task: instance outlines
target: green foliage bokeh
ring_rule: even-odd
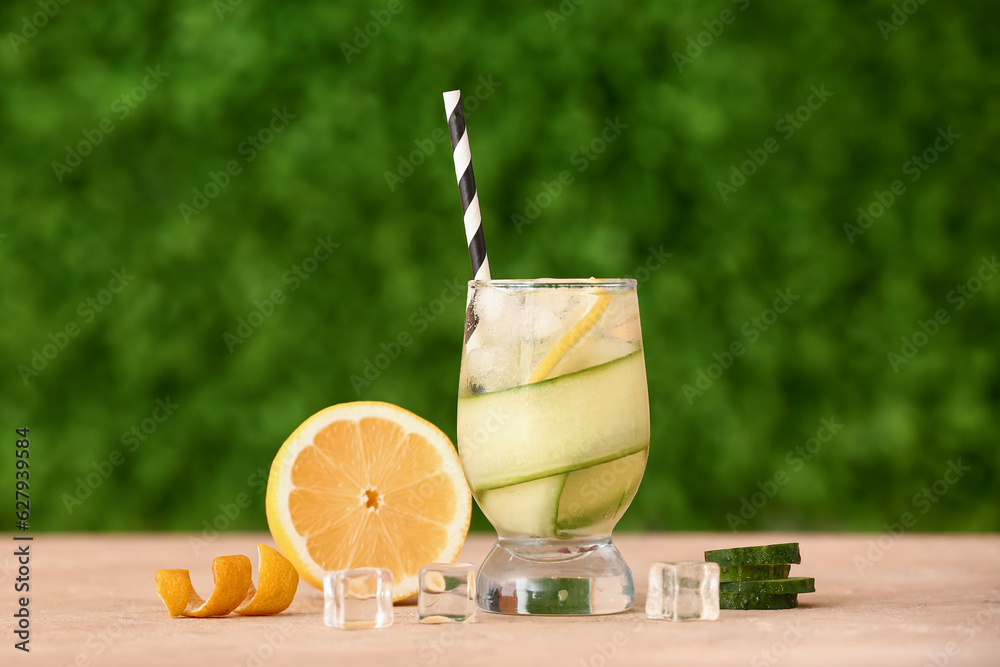
[[[67,3],[29,39],[17,41],[40,4],[21,0],[0,8],[0,274],[1,425],[12,442],[17,425],[32,428],[33,527],[50,530],[202,530],[243,492],[250,500],[228,528],[265,528],[261,479],[281,441],[306,417],[329,404],[359,399],[392,401],[431,420],[452,437],[468,262],[449,147],[434,140],[444,125],[441,91],[463,88],[486,234],[494,277],[638,276],[654,438],[647,473],[622,529],[727,529],[743,509],[746,529],[787,528],[878,530],[910,510],[919,530],[1000,529],[998,470],[1000,281],[986,280],[960,310],[948,293],[972,279],[1000,245],[996,214],[1000,135],[1000,28],[990,2],[905,4],[916,12],[895,16],[892,2],[507,2],[423,3],[391,3],[262,2]],[[413,340],[367,387],[350,381],[405,331]],[[903,166],[950,128],[960,137],[913,181]],[[898,178],[906,188],[858,235],[845,228]],[[906,363],[889,359],[942,308],[949,318]],[[696,381],[736,341],[746,349],[700,396],[684,392]],[[285,297],[244,342],[225,341],[275,289]],[[231,160],[241,168],[196,216],[182,213]],[[153,415],[158,398],[179,406],[144,440],[131,446],[125,433]],[[52,167],[108,120],[114,126],[68,174]],[[778,145],[735,192],[718,188],[771,138]],[[251,161],[244,142],[268,126],[276,109],[294,116]],[[791,463],[825,419],[844,426],[797,470]],[[72,322],[80,331],[34,376],[22,370]],[[307,279],[291,279],[320,239],[340,245]],[[755,324],[781,289],[800,297],[764,331]],[[99,311],[88,305],[122,269],[135,277]],[[628,126],[590,160],[579,154],[615,119]],[[113,472],[86,495],[78,487],[113,458]],[[954,484],[932,486],[958,460],[969,469]],[[574,178],[551,202],[542,195],[564,170]],[[155,87],[137,94],[148,68],[166,73]],[[762,495],[781,470],[789,477],[760,509]],[[648,275],[641,269],[659,249],[672,255]],[[547,204],[528,225],[511,216],[533,213],[525,199]],[[0,466],[12,480],[12,454]],[[813,89],[833,93],[819,105]]]

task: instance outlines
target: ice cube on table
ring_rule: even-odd
[[[390,570],[383,568],[360,568],[354,569],[331,571],[324,576],[324,622],[327,626],[341,629],[378,628],[391,626],[393,619],[392,593],[393,577]]]
[[[675,621],[702,620],[717,620],[720,612],[719,597],[720,567],[716,562],[685,561],[681,562],[654,562],[650,569],[646,608],[647,618]]]
[[[418,616],[421,623],[472,622],[476,613],[475,582],[472,564],[466,563],[447,564],[443,563],[433,563],[422,567],[419,573]]]

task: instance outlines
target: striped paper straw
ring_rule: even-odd
[[[468,246],[474,278],[478,280],[490,280],[490,272],[482,226],[480,206],[474,178],[468,134],[465,122],[460,91],[455,90],[443,93],[446,116],[452,143],[456,178],[458,183]]]

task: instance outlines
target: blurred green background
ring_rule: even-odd
[[[33,527],[42,530],[202,530],[245,492],[251,501],[224,525],[239,530],[264,529],[263,477],[277,448],[301,421],[326,405],[358,399],[391,401],[430,419],[452,437],[465,299],[444,303],[470,276],[450,149],[438,141],[445,126],[441,91],[462,87],[494,277],[637,276],[649,375],[653,439],[646,478],[619,529],[881,529],[910,510],[920,531],[1000,529],[998,347],[1000,288],[987,267],[1000,245],[996,214],[1000,132],[1000,29],[992,2],[663,2],[267,3],[253,0],[82,4],[19,0],[0,8],[0,295],[5,479],[12,479],[14,427],[32,428]],[[414,341],[363,385],[364,371],[404,331]],[[768,313],[778,289],[798,297],[783,314]],[[565,170],[573,180],[554,198],[546,192]],[[725,352],[736,342],[745,352],[728,363]],[[473,529],[490,529],[477,509]],[[821,419],[841,426],[830,438]]]

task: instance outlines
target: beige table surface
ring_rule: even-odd
[[[904,535],[895,539],[877,535],[745,533],[622,534],[615,540],[636,574],[637,608],[625,614],[586,618],[514,617],[480,613],[475,624],[436,626],[417,624],[415,603],[396,604],[394,626],[380,630],[339,631],[322,625],[322,594],[303,582],[291,608],[280,616],[171,619],[155,592],[154,571],[163,568],[189,568],[196,589],[206,598],[212,589],[211,558],[238,552],[250,556],[256,572],[256,542],[272,543],[267,533],[222,535],[195,554],[189,534],[37,535],[31,545],[31,653],[13,650],[12,619],[16,570],[11,547],[0,560],[4,639],[0,665],[188,665],[239,666],[316,665],[429,667],[433,665],[483,665],[605,667],[636,665],[903,665],[1000,666],[1000,535]],[[816,577],[817,593],[801,596],[800,608],[780,611],[724,611],[717,622],[678,623],[648,620],[643,614],[648,567],[652,561],[699,559],[706,548],[800,541],[804,564],[793,566],[792,575]],[[492,544],[493,536],[471,535],[460,558],[478,565]]]

